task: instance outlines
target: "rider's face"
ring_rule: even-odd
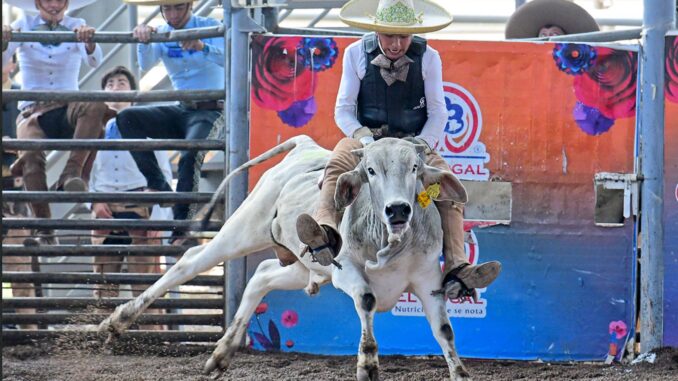
[[[397,60],[405,55],[412,41],[412,35],[404,34],[390,34],[378,33],[378,36],[380,44],[386,57],[392,60]]]
[[[182,3],[184,4],[166,5],[161,5],[161,11],[165,19],[169,25],[176,29],[182,28],[188,21],[190,17],[192,4],[190,3]]]

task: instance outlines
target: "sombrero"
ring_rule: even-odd
[[[196,1],[197,0],[123,0],[123,2],[134,5],[145,6],[168,5],[173,5],[177,4],[188,3]]]
[[[22,9],[25,11],[34,12],[38,12],[35,6],[35,0],[3,0],[8,4]],[[68,5],[68,11],[72,11],[83,7],[93,3],[97,0],[69,0]]]
[[[571,1],[563,0],[534,0],[519,7],[512,15],[509,19],[506,25],[505,34],[506,39],[527,38],[533,38],[538,37],[540,29],[547,25],[552,25],[559,26],[567,34],[572,34],[598,31],[600,28],[592,16],[584,9]]]
[[[444,28],[452,22],[452,17],[445,8],[428,0],[351,0],[342,7],[339,14],[340,19],[347,24],[362,29],[384,33],[399,34],[412,34],[433,32]]]

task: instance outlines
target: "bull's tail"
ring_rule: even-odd
[[[203,215],[200,225],[200,230],[206,230],[210,218],[213,213],[218,202],[223,200],[227,187],[231,180],[233,178],[240,173],[243,172],[256,165],[266,161],[282,153],[288,152],[292,150],[304,140],[308,140],[308,136],[296,136],[276,146],[256,157],[244,163],[226,176],[218,187],[209,203],[204,206],[198,214],[199,215]]]

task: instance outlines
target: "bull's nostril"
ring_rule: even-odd
[[[391,206],[387,206],[385,209],[386,216],[389,218],[393,218],[394,216],[394,211],[392,207]]]
[[[411,207],[409,205],[405,205],[403,209],[403,215],[405,216],[409,216],[411,212]]]

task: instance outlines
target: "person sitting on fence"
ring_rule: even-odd
[[[514,39],[544,37],[549,37],[561,35],[594,32],[600,29],[594,18],[582,7],[569,0],[533,0],[519,7],[511,16],[506,24],[505,33],[505,39]]]
[[[341,20],[352,26],[373,31],[347,47],[344,53],[343,70],[335,107],[335,122],[347,137],[337,144],[325,169],[320,195],[313,216],[304,213],[298,217],[296,226],[300,241],[305,244],[313,257],[322,265],[330,265],[339,252],[342,243],[338,228],[342,214],[335,206],[335,192],[339,176],[355,168],[361,160],[352,151],[359,149],[382,137],[404,138],[425,147],[425,164],[448,171],[450,167],[435,149],[445,128],[448,117],[443,91],[441,58],[438,52],[429,45],[425,39],[412,35],[439,30],[450,24],[452,17],[440,6],[421,0],[354,0],[347,3],[340,12]],[[463,205],[452,201],[436,201],[443,231],[444,277],[443,290],[450,299],[475,295],[475,289],[486,287],[495,280],[501,269],[501,263],[494,261],[476,265],[470,264],[465,253],[463,222]]]
[[[126,151],[99,151],[93,165],[89,186],[92,192],[128,192],[139,191],[145,188],[146,180],[139,171],[130,153]],[[126,219],[146,219],[153,218],[172,219],[170,208],[161,208],[156,204],[151,217],[150,205],[128,202],[117,203],[92,203],[92,217],[99,219],[121,218]],[[157,237],[157,232],[140,230],[122,229],[113,231],[105,230],[93,230],[92,243],[98,245],[116,245],[160,244],[159,240],[152,242],[149,238]],[[137,89],[136,80],[133,74],[124,66],[119,66],[110,70],[102,77],[101,88],[106,91],[128,91]],[[160,273],[159,257],[139,256],[127,256],[127,268],[130,273]],[[94,271],[101,274],[122,272],[122,258],[118,256],[97,256],[94,260]],[[172,182],[172,170],[167,151],[156,151],[155,156],[162,169],[166,181]],[[94,293],[95,297],[117,297],[119,293],[119,285],[96,285]],[[108,120],[105,130],[105,139],[120,139],[121,136],[116,123],[116,118]],[[131,102],[107,102],[108,107],[118,112],[130,106]],[[132,285],[132,295],[137,296],[149,285]],[[158,328],[157,326],[142,327],[148,329]]]
[[[166,23],[156,28],[143,24],[134,28],[133,35],[141,42],[137,46],[138,59],[141,70],[149,70],[161,59],[176,90],[203,90],[224,88],[224,38],[211,38],[162,43],[147,43],[154,32],[160,33],[174,30],[216,26],[222,24],[214,19],[192,15],[192,2],[171,0],[124,0],[128,3],[143,5],[158,5]],[[185,139],[200,140],[216,136],[219,132],[215,124],[224,103],[220,101],[207,101],[203,102],[182,102],[176,105],[132,107],[118,114],[117,118],[118,126],[124,138],[139,139],[151,138],[162,139]],[[178,166],[178,179],[176,191],[181,192],[197,191],[200,172],[204,153],[193,150],[182,151]],[[132,155],[141,173],[146,177],[150,191],[172,191],[170,185],[163,176],[152,152],[134,151]],[[172,243],[176,245],[197,245],[196,239],[186,239],[182,230],[173,231]],[[188,218],[190,204],[180,204],[173,206],[175,220],[184,220]]]
[[[3,66],[17,52],[22,71],[22,90],[77,90],[81,61],[85,61],[90,67],[97,67],[102,61],[102,49],[91,41],[96,29],[86,25],[85,20],[64,15],[68,7],[72,10],[94,2],[94,0],[6,0],[9,4],[17,6],[28,12],[38,10],[37,16],[27,13],[9,26],[3,24]],[[111,117],[105,104],[101,102],[64,102],[57,99],[51,101],[19,101],[20,114],[17,120],[17,139],[85,139],[100,138],[105,121]],[[19,159],[12,165],[12,172],[18,176],[22,176],[26,191],[47,191],[45,154],[43,150],[19,151]],[[88,172],[88,161],[93,159],[91,151],[77,150],[71,152],[65,167],[53,188],[57,190],[76,191],[86,191]],[[10,42],[13,30],[20,31],[75,31],[79,43]],[[35,239],[27,239],[25,244],[37,245],[57,244],[51,229],[40,229],[34,232]],[[49,203],[32,201],[31,205],[35,218],[51,218]]]
[[[16,130],[15,121],[18,114],[17,102],[9,102],[2,105],[3,120],[2,125],[2,138],[16,138]],[[31,271],[33,264],[38,265],[37,257],[15,256],[2,255],[2,271]],[[9,168],[17,156],[9,152],[2,152],[2,177],[3,181],[2,190],[18,190],[21,185],[21,179],[11,175]],[[3,200],[2,205],[2,218],[23,218],[28,217],[29,213],[27,204],[23,202],[11,202]],[[16,57],[14,54],[11,60],[2,67],[2,89],[4,90],[21,88],[12,82],[11,75],[16,70]],[[31,232],[24,229],[13,229],[7,230],[2,228],[2,244],[21,244],[26,236]],[[12,297],[36,297],[35,286],[30,283],[11,283]],[[18,324],[20,329],[38,329],[36,324]],[[17,308],[16,313],[34,313],[36,309],[29,309]]]

